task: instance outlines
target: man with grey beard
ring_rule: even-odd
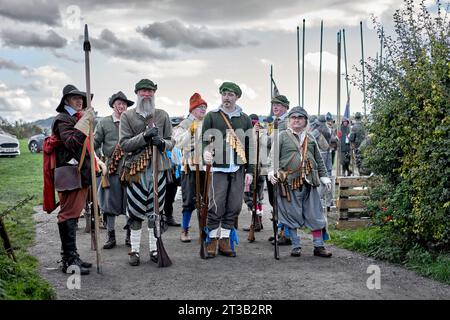
[[[120,120],[119,139],[120,146],[127,155],[121,175],[121,181],[127,183],[127,215],[130,219],[131,237],[131,251],[129,255],[129,262],[133,267],[140,264],[140,248],[142,221],[148,220],[150,260],[154,262],[158,261],[156,242],[154,231],[156,215],[153,204],[154,199],[152,157],[152,146],[156,146],[159,153],[158,170],[158,190],[159,196],[158,201],[160,210],[164,209],[165,187],[166,179],[165,174],[170,168],[170,162],[165,151],[173,149],[174,143],[171,137],[172,133],[172,128],[169,116],[165,110],[155,108],[155,99],[154,95],[157,89],[157,84],[148,79],[142,79],[135,85],[136,101],[136,107],[123,113]]]

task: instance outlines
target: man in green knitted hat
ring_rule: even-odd
[[[251,120],[236,103],[243,93],[237,84],[230,82],[224,82],[219,89],[221,95],[222,103],[217,109],[213,110],[206,115],[203,122],[202,132],[204,153],[203,157],[205,164],[212,164],[212,176],[209,188],[210,201],[208,212],[206,233],[208,233],[207,246],[208,257],[214,257],[218,248],[219,254],[230,257],[236,257],[236,246],[238,242],[237,233],[235,226],[235,222],[241,210],[244,192],[244,184],[250,184],[253,178],[253,164],[248,163],[249,155],[254,153],[250,149],[254,146]],[[209,138],[212,134],[215,138],[213,145],[214,150],[209,149]]]
[[[119,137],[119,144],[123,151],[127,154],[121,175],[121,180],[127,184],[127,213],[131,230],[131,251],[129,255],[129,262],[133,267],[140,264],[140,249],[142,222],[147,219],[148,223],[150,256],[151,261],[158,262],[158,255],[154,231],[156,214],[153,207],[154,197],[153,187],[152,146],[157,146],[158,158],[158,171],[159,209],[163,211],[165,195],[164,189],[166,181],[165,176],[167,170],[172,169],[166,151],[172,150],[174,143],[172,137],[172,126],[169,116],[166,111],[155,107],[155,93],[157,86],[154,82],[148,79],[142,79],[135,86],[136,100],[136,107],[128,110],[123,113],[120,120]]]

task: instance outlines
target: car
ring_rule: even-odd
[[[28,148],[30,152],[34,153],[38,153],[42,151],[44,139],[47,137],[47,133],[45,132],[43,132],[43,133],[35,135],[29,138],[28,143]]]
[[[18,140],[15,136],[8,133],[7,133],[1,129],[0,130],[0,156],[9,156],[14,157],[18,155],[20,155],[20,145]]]

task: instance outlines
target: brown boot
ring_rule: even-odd
[[[228,238],[221,238],[223,239],[219,239],[219,254],[226,256],[232,257],[236,257],[236,253],[232,251],[230,244],[230,239]]]
[[[325,257],[329,258],[329,257],[333,256],[331,255],[333,254],[324,247],[315,247],[314,250],[314,256]]]
[[[182,229],[181,232],[180,238],[181,242],[191,242],[191,237],[189,235],[189,229]]]
[[[218,243],[218,239],[214,238],[209,239],[211,240],[207,245],[206,247],[209,257],[212,258],[216,256],[217,245]]]

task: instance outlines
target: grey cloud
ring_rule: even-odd
[[[65,47],[67,43],[66,39],[62,37],[52,30],[48,30],[45,34],[40,34],[32,32],[16,30],[8,29],[1,31],[0,36],[5,46],[14,47],[27,47],[50,48],[61,48]]]
[[[18,71],[26,70],[28,69],[24,66],[19,65],[17,64],[13,61],[9,60],[5,60],[1,58],[0,59],[0,69],[5,69],[9,70]]]
[[[246,42],[244,41],[241,33],[236,31],[212,31],[203,26],[186,26],[177,20],[172,20],[164,22],[156,22],[141,28],[140,27],[136,30],[152,40],[158,40],[163,47],[169,48],[181,46],[185,46],[200,49],[231,48],[257,44],[257,41]]]
[[[149,44],[139,39],[126,41],[118,38],[113,32],[108,29],[104,29],[101,33],[98,38],[91,37],[90,40],[93,48],[100,50],[111,56],[121,57],[126,59],[137,60],[146,58],[163,59],[167,59],[172,56],[165,52],[158,52],[150,48]]]
[[[42,0],[22,1],[0,0],[0,15],[17,21],[26,22],[35,22],[55,26],[60,24],[60,14],[57,3],[52,1]]]

